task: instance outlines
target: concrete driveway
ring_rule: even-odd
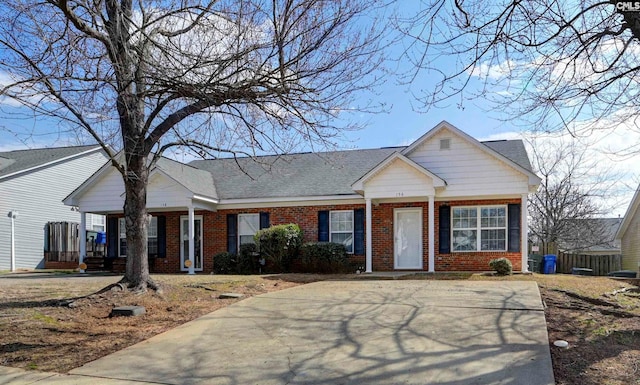
[[[554,384],[544,315],[538,289],[534,282],[428,281],[340,281],[314,283],[251,298],[215,312],[165,333],[71,371],[75,375],[172,384],[494,384]]]

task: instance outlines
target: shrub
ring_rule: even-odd
[[[260,265],[259,264],[259,255],[257,252],[257,248],[255,244],[244,244],[240,246],[240,251],[236,258],[237,258],[237,272],[240,274],[253,274],[258,273]]]
[[[512,265],[511,261],[506,258],[497,258],[499,259],[494,259],[489,262],[489,266],[494,270],[496,271],[498,275],[508,275],[512,274]]]
[[[237,271],[237,260],[236,255],[228,252],[222,252],[217,254],[213,258],[213,272],[216,274],[235,274]]]
[[[300,228],[297,224],[286,224],[284,225],[278,225],[263,229],[257,232],[254,238],[260,254],[271,266],[280,271],[288,271],[290,267],[290,263],[293,257],[298,254],[303,238],[303,234]]]
[[[339,243],[323,242],[312,242],[304,244],[301,248],[299,268],[301,272],[316,273],[338,273],[351,271],[351,267],[345,246]]]

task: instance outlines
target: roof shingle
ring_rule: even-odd
[[[0,178],[46,164],[53,162],[97,148],[97,145],[86,145],[79,146],[33,149],[19,150],[4,152],[0,152]]]

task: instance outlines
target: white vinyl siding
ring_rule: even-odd
[[[353,210],[348,210],[344,211],[330,211],[330,242],[337,243],[342,243],[345,247],[348,253],[353,253],[354,229],[354,214]]]
[[[103,176],[92,184],[79,198],[79,206],[81,210],[89,212],[122,212],[122,208],[124,203],[124,185],[121,174],[113,168],[110,168]],[[192,203],[189,191],[181,185],[173,180],[159,173],[150,177],[149,184],[147,188],[147,208],[150,212],[156,209],[164,210],[168,207],[187,207]]]
[[[433,183],[431,179],[402,160],[397,159],[364,184],[367,198],[404,198],[431,195],[435,194]]]
[[[251,244],[255,243],[254,236],[260,228],[260,218],[259,214],[238,214],[238,246],[245,244]]]
[[[623,235],[621,240],[622,262],[622,269],[636,271],[640,270],[640,208],[633,215],[626,231]]]
[[[0,223],[0,270],[10,269],[11,222],[7,216],[8,211],[17,210],[19,214],[15,221],[15,252],[16,268],[44,268],[44,227],[47,222],[60,222],[64,221],[80,223],[80,213],[63,204],[62,200],[102,166],[106,159],[99,151],[88,154],[0,180],[0,210],[4,216]]]
[[[506,251],[507,247],[507,206],[482,206],[480,207],[456,207],[452,208],[452,251]]]
[[[466,139],[459,136],[448,129],[444,129],[406,155],[406,156],[447,182],[447,186],[443,191],[438,193],[439,198],[454,198],[521,194],[529,192],[528,176],[501,160],[475,146]],[[440,150],[440,139],[450,139],[450,149],[445,151]]]

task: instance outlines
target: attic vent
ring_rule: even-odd
[[[448,138],[444,139],[441,139],[440,142],[440,150],[449,150],[450,148],[450,139]]]

